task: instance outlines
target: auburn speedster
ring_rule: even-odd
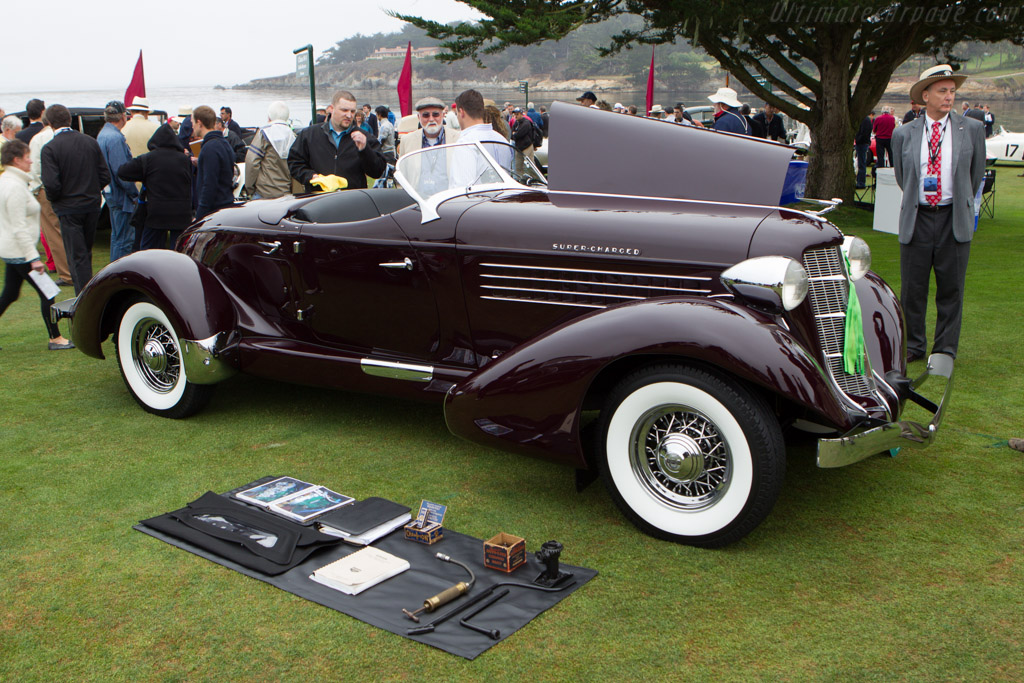
[[[649,534],[697,546],[720,546],[744,537],[766,517],[779,494],[786,463],[785,426],[817,433],[819,466],[838,467],[893,448],[928,445],[937,431],[943,408],[919,397],[914,389],[928,375],[952,376],[952,359],[934,354],[922,378],[907,380],[901,310],[892,289],[870,270],[870,253],[862,240],[846,237],[822,214],[776,206],[783,172],[767,174],[792,152],[781,145],[555,103],[550,182],[509,146],[473,142],[425,149],[400,158],[396,174],[402,189],[368,189],[258,201],[207,216],[184,233],[175,251],[144,251],[120,259],[100,271],[76,299],[55,306],[55,316],[71,318],[73,341],[88,356],[103,358],[102,341],[111,336],[125,385],[145,411],[181,419],[203,408],[217,383],[238,372],[285,381],[436,401],[452,433],[487,446],[550,459],[602,476],[613,498],[629,519]],[[691,154],[699,168],[692,176],[630,188],[630,173],[601,188],[627,148],[615,150],[616,139],[657,165],[658,155]],[[935,412],[927,426],[900,419],[907,398]]]

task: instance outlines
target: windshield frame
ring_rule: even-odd
[[[416,202],[420,208],[422,216],[421,225],[441,218],[438,212],[439,205],[452,198],[482,192],[501,190],[538,190],[542,188],[546,191],[548,186],[546,178],[533,161],[508,142],[486,141],[487,145],[504,145],[512,149],[514,161],[516,153],[523,156],[523,160],[528,165],[536,179],[543,179],[543,185],[527,185],[519,181],[487,152],[482,142],[478,141],[456,142],[412,151],[401,156],[396,162],[394,175],[399,184]],[[500,181],[451,188],[425,197],[416,189],[414,184],[400,171],[404,161],[421,154],[434,153],[442,147],[447,150],[459,147],[475,147],[498,176]]]

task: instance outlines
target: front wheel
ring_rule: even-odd
[[[140,301],[129,306],[120,319],[115,340],[117,360],[124,382],[132,395],[142,408],[154,414],[175,419],[187,417],[203,409],[212,394],[213,387],[209,385],[198,385],[188,381],[181,359],[182,355],[179,339],[166,315],[159,307],[148,301]]]
[[[676,365],[660,365],[642,369],[623,380],[613,392],[601,418],[599,465],[610,493],[625,515],[643,531],[659,538],[701,547],[723,546],[744,537],[767,516],[779,494],[785,471],[785,449],[778,421],[763,400],[737,383],[698,369]]]

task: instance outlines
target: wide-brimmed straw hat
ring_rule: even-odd
[[[708,96],[709,101],[713,103],[719,103],[724,104],[730,107],[740,107],[741,105],[738,99],[737,92],[731,88],[724,87],[719,89],[714,95]]]
[[[925,104],[922,98],[923,91],[935,82],[943,80],[953,80],[958,89],[967,79],[967,75],[960,75],[955,73],[950,65],[946,64],[940,64],[925,70],[921,75],[918,81],[911,86],[910,91],[910,99],[914,102],[920,104]]]
[[[133,99],[132,104],[126,108],[131,111],[139,111],[150,112],[151,110],[146,97],[137,96]]]
[[[657,114],[666,113],[663,107],[659,104],[654,104],[648,114]]]

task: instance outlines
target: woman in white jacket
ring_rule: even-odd
[[[17,139],[4,143],[0,151],[0,164],[5,168],[0,178],[0,258],[5,262],[5,277],[3,289],[0,293],[0,316],[4,313],[9,305],[18,299],[23,281],[27,282],[38,292],[41,303],[41,313],[48,332],[50,350],[74,349],[73,344],[62,336],[56,324],[50,321],[49,309],[55,300],[45,295],[30,274],[34,271],[46,277],[46,270],[36,249],[40,234],[40,206],[29,190],[31,164],[30,147]]]

